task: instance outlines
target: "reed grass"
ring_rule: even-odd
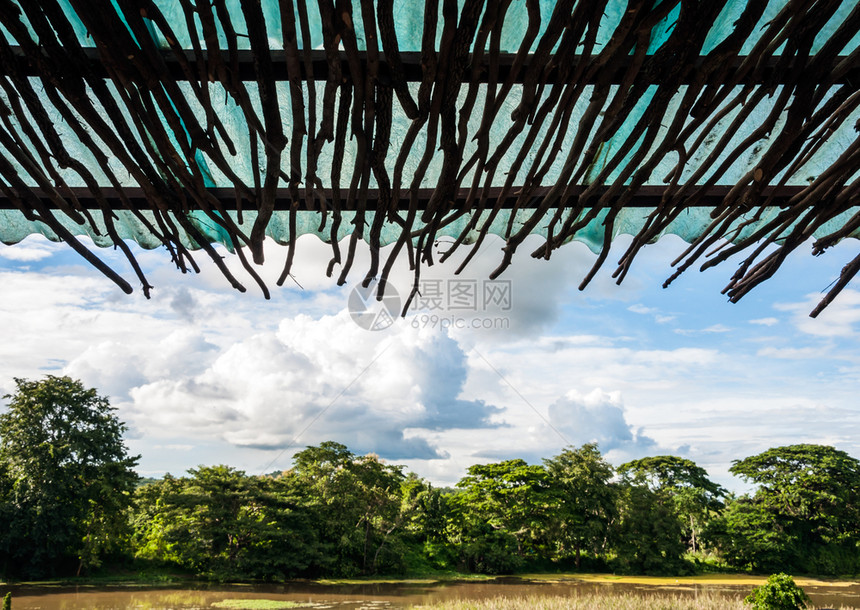
[[[661,595],[644,596],[640,594],[625,593],[619,594],[595,594],[589,593],[575,596],[546,596],[510,597],[502,596],[478,600],[467,600],[449,601],[423,606],[414,606],[415,609],[450,610],[749,610],[750,606],[744,603],[741,598],[734,598],[713,593],[701,593],[697,596]],[[841,606],[839,610],[858,610],[853,607]]]

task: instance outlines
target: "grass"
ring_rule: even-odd
[[[210,608],[217,608],[235,610],[280,610],[285,609],[314,607],[317,604],[309,604],[286,601],[259,599],[227,599],[212,604]]]
[[[426,606],[413,606],[419,608],[437,610],[750,610],[742,600],[705,592],[696,597],[659,595],[645,596],[630,594],[585,594],[574,597],[542,597],[534,596],[514,598],[498,597],[481,600],[452,601]],[[840,610],[855,610],[851,607],[843,606]]]
[[[767,580],[767,575],[712,573],[689,576],[628,576],[611,574],[591,573],[568,573],[554,574],[537,573],[533,574],[516,574],[517,578],[541,582],[556,582],[575,581],[604,584],[610,583],[621,584],[634,584],[658,586],[689,585],[736,585],[753,587],[764,584]],[[851,578],[823,578],[795,576],[794,581],[802,587],[813,586],[846,587],[859,584],[857,579]]]
[[[585,594],[577,597],[538,597],[534,596],[514,598],[498,597],[481,600],[457,601],[447,602],[430,606],[416,606],[415,608],[432,608],[432,610],[749,610],[742,600],[711,594],[700,595],[698,599],[676,596],[643,596],[631,594],[614,595],[610,594]]]

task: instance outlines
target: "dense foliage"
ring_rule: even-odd
[[[746,597],[744,601],[751,605],[752,610],[803,610],[807,608],[810,600],[806,593],[795,583],[791,576],[784,573],[778,573],[770,576],[764,585],[754,588],[750,595]]]
[[[720,550],[729,564],[762,572],[788,571],[823,574],[853,574],[860,571],[860,462],[843,452],[828,446],[804,444],[770,449],[758,455],[735,461],[730,472],[758,485],[754,494],[734,499],[720,516],[711,523],[711,538],[715,547]]]
[[[137,556],[216,577],[282,578],[417,573],[444,569],[495,574],[527,569],[608,569],[625,573],[680,574],[700,568],[699,558],[706,557],[729,568],[759,571],[785,569],[823,574],[856,573],[860,522],[855,495],[860,489],[855,460],[833,448],[807,445],[778,448],[737,462],[732,470],[761,485],[753,495],[729,498],[693,461],[674,456],[648,457],[612,468],[594,443],[568,449],[536,466],[519,459],[471,466],[454,489],[436,489],[420,478],[373,456],[357,456],[338,443],[328,442],[297,453],[290,471],[268,476],[250,476],[225,467],[192,469],[185,478],[168,477],[138,489],[134,546]]]
[[[727,496],[694,461],[675,456],[650,456],[613,467],[593,443],[567,449],[537,466],[518,459],[471,466],[455,488],[442,489],[373,455],[356,455],[340,443],[326,442],[296,453],[291,470],[254,476],[227,466],[200,466],[183,476],[139,481],[121,437],[125,429],[104,397],[68,378],[48,377],[38,382],[21,380],[0,420],[0,569],[5,576],[34,577],[74,573],[118,558],[218,579],[282,580],[289,578],[458,571],[497,574],[525,570],[613,570],[618,572],[678,574],[701,568],[703,559],[719,566],[762,572],[860,574],[860,461],[828,446],[802,445],[775,448],[735,462],[731,471],[757,487],[750,495]]]
[[[137,477],[133,470],[138,458],[129,456],[122,438],[125,427],[116,417],[107,399],[70,378],[49,376],[40,382],[16,379],[17,391],[4,397],[9,400],[8,410],[0,415],[0,567],[4,574],[44,576],[97,566],[104,555],[127,551],[129,530],[128,511]]]

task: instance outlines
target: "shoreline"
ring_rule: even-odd
[[[502,575],[462,574],[423,576],[348,578],[298,579],[282,581],[217,581],[176,574],[166,574],[154,576],[135,575],[60,578],[49,580],[0,582],[0,588],[46,589],[75,587],[96,588],[104,587],[141,588],[175,588],[184,586],[196,588],[233,587],[272,587],[296,585],[313,586],[412,585],[439,585],[460,582],[464,583],[518,581],[540,584],[575,582],[610,585],[614,584],[639,585],[670,588],[680,586],[758,586],[766,581],[768,575],[718,573],[684,576],[619,575],[608,573],[571,573],[529,573]],[[793,576],[795,582],[802,587],[826,586],[831,587],[847,587],[860,585],[860,579],[852,577]]]

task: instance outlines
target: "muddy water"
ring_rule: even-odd
[[[409,583],[344,585],[323,585],[306,583],[271,586],[221,586],[175,589],[104,587],[53,588],[0,588],[0,595],[13,591],[13,609],[69,610],[88,609],[196,609],[231,608],[230,600],[265,600],[290,601],[308,608],[332,608],[340,610],[400,608],[449,600],[473,600],[497,597],[554,596],[574,596],[596,592],[612,594],[633,593],[648,596],[658,594],[695,597],[705,591],[724,595],[728,598],[741,598],[750,591],[751,586],[729,585],[658,585],[585,583],[580,581],[544,582],[507,578],[484,582],[459,582],[424,584]],[[860,585],[843,586],[805,586],[816,607],[860,607]]]

